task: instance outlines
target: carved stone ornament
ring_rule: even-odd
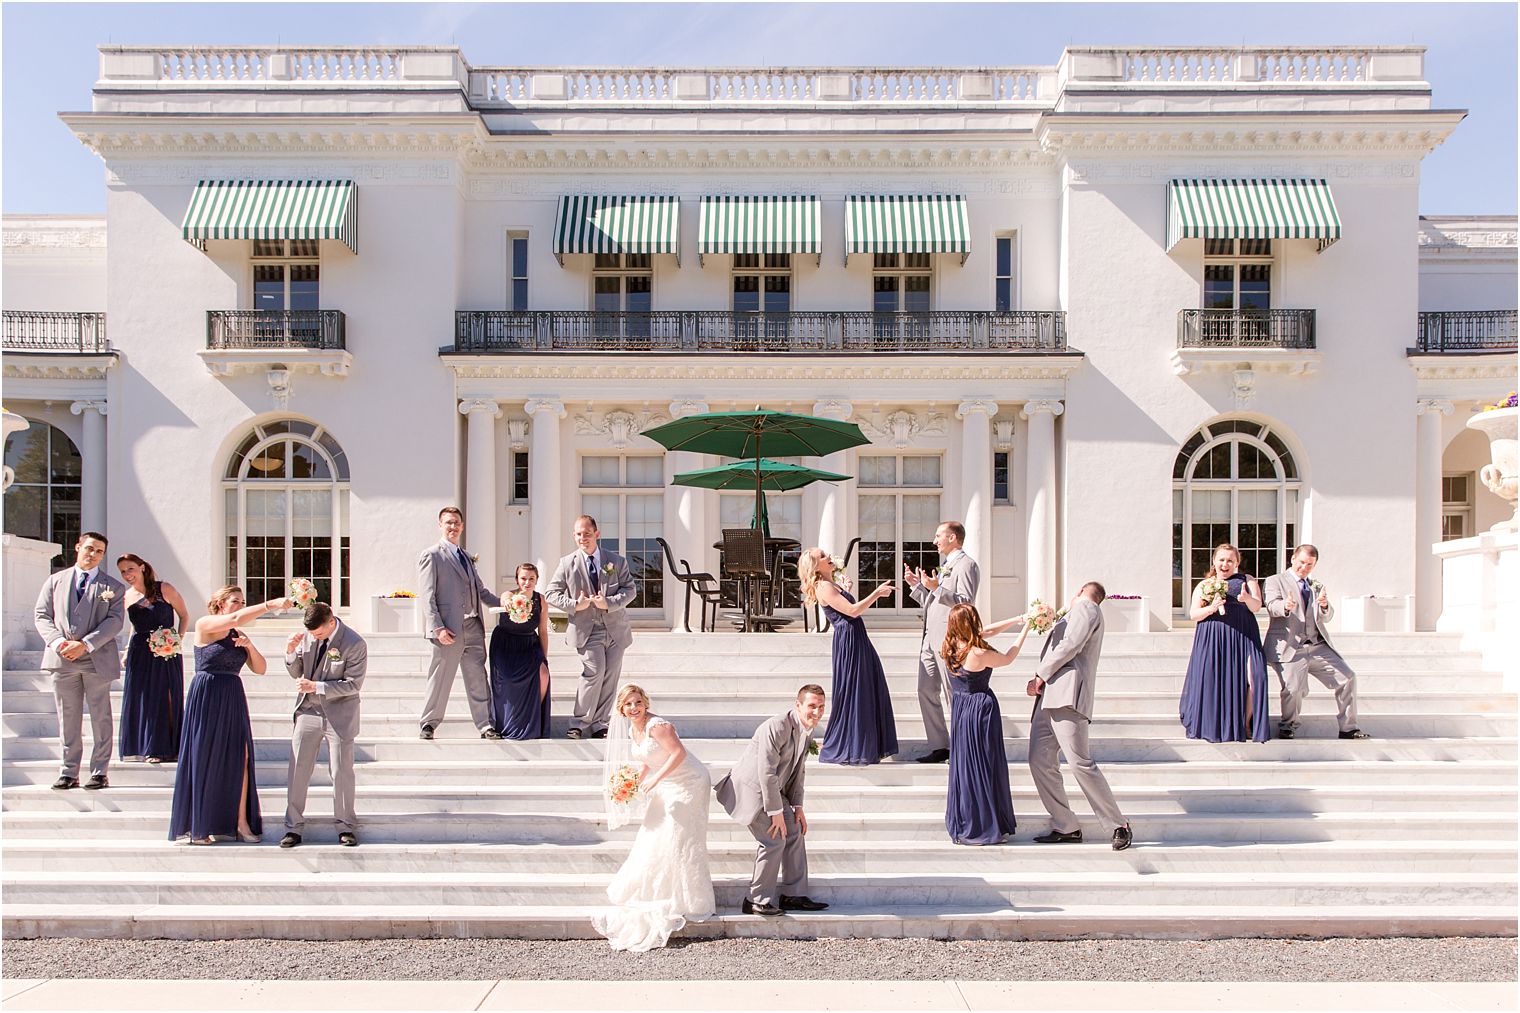
[[[1256,377],[1254,370],[1245,368],[1238,368],[1233,371],[1233,391],[1234,403],[1236,410],[1244,410],[1254,398]]]
[[[856,421],[864,433],[875,443],[889,443],[897,449],[907,448],[921,435],[943,435],[946,431],[946,418],[942,413],[931,410],[924,413],[918,413],[904,409],[898,409],[882,415],[874,411],[870,416],[857,416]]]
[[[575,432],[579,435],[598,435],[604,437],[612,447],[620,450],[625,448],[644,430],[668,421],[667,415],[649,412],[646,408],[638,414],[622,409],[604,412],[599,418],[590,414],[574,416]]]
[[[514,419],[507,420],[508,446],[513,451],[527,450],[530,425],[527,419]]]

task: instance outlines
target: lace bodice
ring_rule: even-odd
[[[662,767],[670,754],[652,733],[659,724],[674,727],[668,720],[656,715],[651,715],[640,740],[634,732],[630,751],[633,759],[647,765],[651,775]],[[664,780],[692,778],[698,774],[705,779],[708,775],[705,767],[688,748],[683,763],[668,775]]]

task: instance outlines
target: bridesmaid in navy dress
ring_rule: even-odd
[[[258,676],[266,672],[266,660],[247,636],[236,627],[268,613],[292,607],[289,598],[276,599],[245,607],[242,589],[228,585],[215,592],[209,603],[210,614],[197,620],[189,641],[194,645],[196,672],[187,694],[185,718],[172,801],[169,840],[188,839],[191,844],[212,844],[216,838],[236,838],[247,844],[260,842],[262,825],[254,773],[254,745],[249,712],[240,672],[245,665]]]
[[[797,565],[805,605],[820,604],[833,627],[832,646],[832,705],[825,737],[819,753],[820,762],[867,766],[896,753],[899,749],[889,691],[880,658],[869,637],[861,617],[876,601],[895,592],[894,582],[884,582],[859,601],[836,585],[833,559],[819,547],[804,551]]]
[[[532,598],[531,612],[528,620],[517,622],[504,612],[490,639],[489,654],[492,725],[502,738],[519,740],[550,737],[550,677],[547,663],[549,624],[543,596],[534,590],[540,574],[533,563],[522,563],[517,567],[515,576],[519,592]]]
[[[1223,603],[1202,601],[1201,584],[1193,590],[1189,615],[1196,623],[1195,636],[1179,707],[1180,719],[1187,737],[1215,742],[1253,740],[1261,743],[1269,738],[1264,652],[1255,613],[1263,604],[1256,578],[1239,572],[1240,554],[1234,545],[1222,544],[1215,548],[1213,564],[1204,579],[1218,577],[1226,582],[1228,590]]]
[[[149,635],[160,629],[173,629],[183,637],[190,621],[183,598],[171,584],[159,580],[151,564],[131,552],[118,558],[117,565],[123,581],[129,588],[125,600],[127,617],[133,629],[125,660],[118,753],[122,760],[145,760],[151,764],[176,761],[179,749],[184,707],[183,655],[179,654],[164,658],[153,655],[148,643]]]
[[[1000,705],[990,686],[991,670],[1011,664],[1020,652],[1031,629],[1026,623],[1015,645],[1005,653],[992,648],[985,639],[1021,621],[1022,617],[1010,618],[983,629],[975,606],[965,603],[953,606],[948,619],[947,632],[941,650],[949,671],[952,698],[945,826],[953,843],[965,845],[996,845],[1015,832],[1016,820],[1012,802]]]

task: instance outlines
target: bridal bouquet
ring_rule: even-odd
[[[304,608],[312,604],[318,600],[318,592],[314,584],[307,578],[298,577],[289,582],[290,597],[297,607]]]
[[[611,801],[620,805],[626,805],[634,799],[640,788],[640,777],[635,767],[625,764],[616,769],[609,778],[608,790]]]
[[[1043,634],[1048,633],[1055,623],[1064,614],[1038,598],[1031,601],[1025,614],[1027,623],[1034,632]]]
[[[1221,615],[1225,614],[1225,605],[1228,588],[1228,582],[1218,577],[1209,577],[1200,582],[1199,589],[1201,601],[1206,605],[1217,605],[1217,612]]]
[[[833,581],[836,586],[846,591],[850,591],[853,586],[853,581],[845,571],[845,564],[843,559],[836,555],[831,555],[830,560],[833,567],[834,576]]]
[[[533,602],[531,596],[519,591],[508,596],[505,603],[507,617],[517,623],[526,623],[531,619]]]
[[[180,634],[172,628],[160,628],[149,634],[147,642],[151,653],[156,657],[166,659],[180,654],[182,642]]]

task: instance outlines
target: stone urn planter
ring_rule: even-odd
[[[30,427],[29,421],[23,417],[9,411],[3,411],[3,437],[6,441],[12,433],[23,431]],[[8,490],[14,479],[13,471],[9,466],[5,466],[3,474],[3,487]]]
[[[1517,469],[1517,423],[1520,419],[1520,408],[1508,407],[1479,412],[1467,420],[1467,427],[1484,432],[1490,440],[1491,464],[1484,466],[1478,475],[1485,485],[1509,504],[1511,516],[1493,527],[1493,531],[1516,530],[1517,484],[1520,484],[1520,473]]]

